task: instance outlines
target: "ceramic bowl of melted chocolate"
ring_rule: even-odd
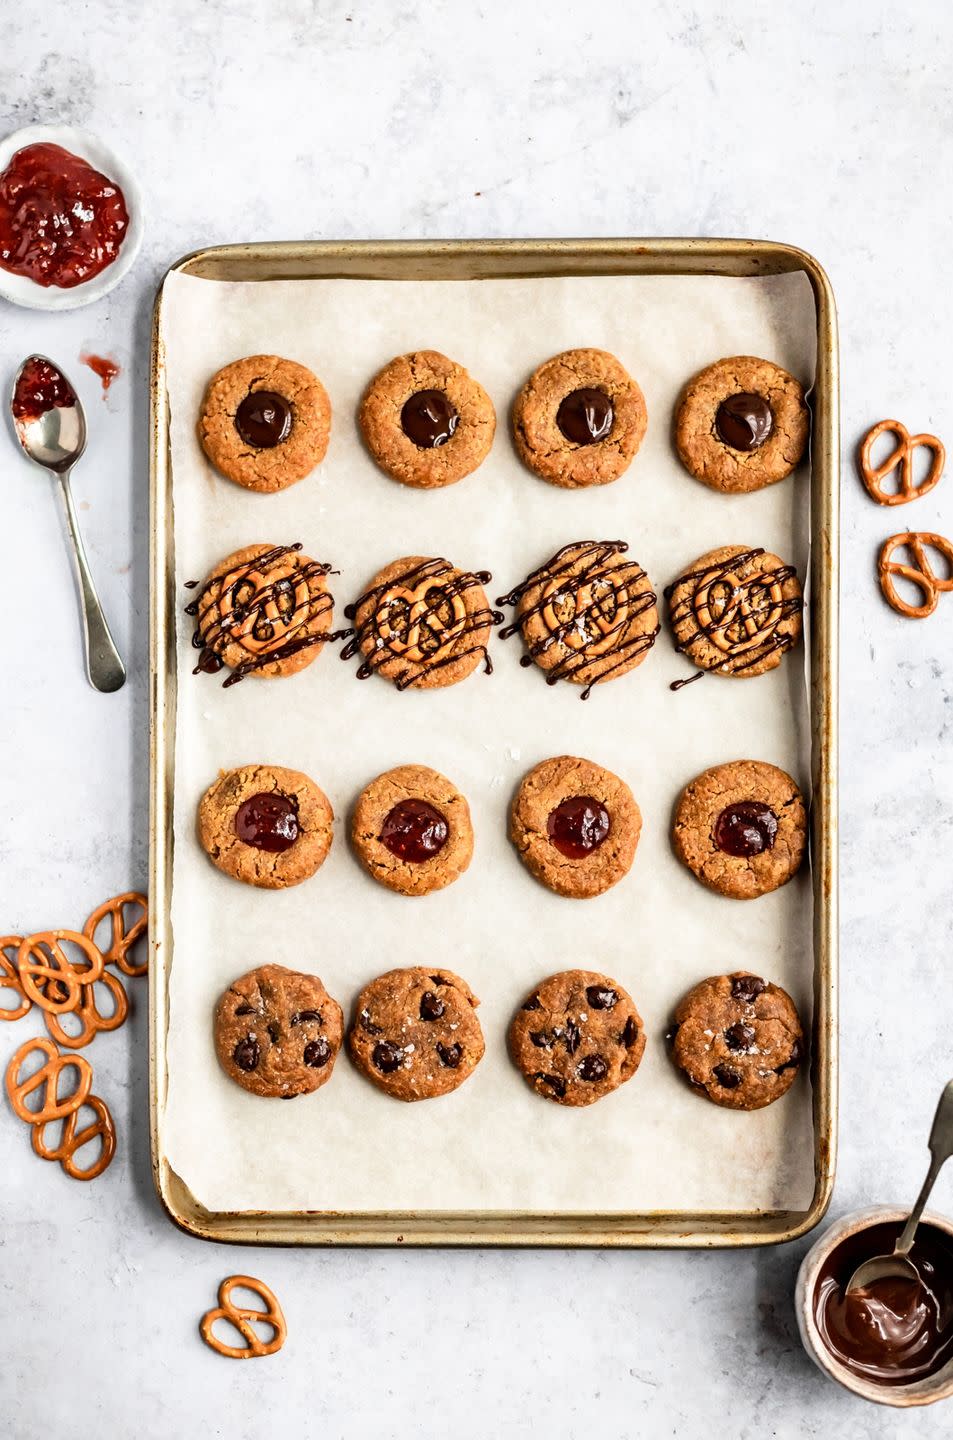
[[[825,1374],[851,1392],[875,1403],[903,1408],[929,1404],[953,1396],[953,1221],[928,1210],[919,1226],[910,1258],[919,1275],[919,1282],[885,1277],[858,1291],[846,1290],[851,1276],[862,1261],[892,1251],[909,1212],[897,1207],[880,1206],[847,1215],[832,1225],[806,1255],[798,1276],[795,1305],[801,1337],[808,1354]]]

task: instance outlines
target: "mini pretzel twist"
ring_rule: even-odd
[[[428,575],[414,590],[400,584],[389,587],[378,602],[376,617],[378,632],[391,652],[404,656],[413,663],[428,663],[442,659],[450,652],[466,628],[468,614],[463,595],[449,588],[446,594],[439,579]],[[448,605],[452,615],[448,623],[439,612],[442,605]],[[390,612],[398,607],[401,621],[406,617],[406,623],[394,623]]]
[[[79,1108],[89,1095],[92,1081],[92,1070],[87,1059],[78,1055],[62,1056],[51,1040],[42,1037],[27,1040],[12,1056],[5,1073],[5,1088],[12,1107],[19,1118],[30,1125],[42,1125],[47,1121],[63,1119]],[[35,1051],[47,1056],[46,1062],[24,1080],[21,1076],[22,1063]],[[67,1069],[73,1069],[78,1077],[75,1089],[61,1099],[59,1095],[59,1076]],[[43,1099],[39,1108],[31,1111],[25,1103],[26,1097],[43,1086]]]
[[[75,1009],[80,1001],[81,987],[93,984],[103,974],[103,957],[98,948],[86,935],[68,929],[58,929],[29,935],[22,941],[18,951],[17,960],[20,982],[24,995],[46,1012],[61,1013]],[[65,942],[77,947],[82,953],[85,962],[81,970],[73,965],[63,947]]]
[[[146,931],[148,922],[148,904],[146,896],[138,892],[126,892],[104,902],[94,910],[85,923],[83,930],[84,935],[95,943],[96,932],[102,922],[108,918],[111,925],[109,944],[101,949],[106,964],[113,964],[127,976],[136,977],[146,974],[148,967],[148,958],[139,965],[130,962],[129,953],[133,946]],[[125,922],[124,911],[127,905],[136,907],[139,912],[128,928]]]
[[[0,1021],[14,1021],[20,1019],[31,1009],[32,1001],[24,994],[17,967],[16,958],[24,937],[18,936],[0,937],[0,989],[9,989],[17,996],[17,1002],[12,1008],[0,1007]]]
[[[234,1275],[222,1280],[218,1290],[219,1307],[207,1311],[200,1321],[200,1332],[205,1343],[218,1353],[230,1358],[242,1359],[270,1355],[282,1347],[287,1335],[287,1325],[279,1303],[270,1288],[261,1281],[247,1275]],[[227,1345],[213,1334],[213,1327],[217,1320],[228,1320],[241,1335],[246,1344],[240,1347]],[[236,1288],[245,1288],[257,1294],[265,1304],[265,1310],[240,1308],[231,1302],[231,1293]],[[273,1337],[268,1343],[261,1340],[254,1329],[252,1322],[266,1323],[274,1331]]]
[[[32,1146],[35,1153],[44,1160],[60,1162],[61,1167],[70,1178],[86,1181],[96,1178],[105,1171],[115,1154],[116,1138],[114,1123],[107,1105],[97,1096],[91,1094],[65,1117],[59,1141],[55,1146],[47,1146],[44,1137],[46,1122],[32,1124]],[[101,1141],[99,1152],[93,1162],[84,1168],[74,1161],[75,1154],[97,1138]],[[81,1110],[85,1107],[91,1108],[96,1116],[95,1120],[78,1129]]]
[[[719,570],[699,580],[692,599],[692,604],[699,629],[714,646],[727,653],[740,654],[759,647],[776,628],[783,616],[783,595],[781,582],[757,575],[742,580],[734,572]],[[754,597],[759,590],[768,603],[757,605]]]
[[[126,1020],[129,1009],[129,1002],[125,988],[119,978],[104,969],[98,981],[81,987],[76,1008],[71,1013],[79,1023],[80,1029],[72,1035],[64,1027],[61,1012],[46,1012],[44,1017],[49,1034],[59,1045],[72,1050],[84,1048],[101,1031],[112,1031],[120,1027]],[[101,984],[112,995],[113,1007],[112,1013],[105,1015],[99,1010],[97,1002],[97,988]],[[47,986],[47,996],[53,986]],[[52,985],[60,985],[59,980]]]
[[[557,575],[545,587],[541,604],[541,616],[548,630],[571,649],[585,650],[588,657],[593,659],[607,651],[615,649],[629,619],[629,591],[626,584],[599,575],[569,586]]]
[[[860,475],[866,490],[877,503],[887,506],[901,505],[925,495],[935,487],[942,475],[945,462],[945,446],[936,436],[924,433],[911,436],[905,426],[897,420],[887,419],[879,422],[866,434],[859,448],[858,463]],[[895,435],[898,440],[897,446],[879,466],[874,466],[871,458],[872,448],[883,434]],[[921,446],[932,452],[932,460],[926,476],[918,486],[914,481],[914,452]],[[882,481],[899,466],[900,470],[897,489],[894,493],[884,492]]]
[[[882,592],[889,605],[900,614],[910,618],[924,618],[935,611],[941,592],[953,590],[953,543],[938,534],[927,532],[904,532],[889,537],[882,546],[878,562],[879,579]],[[917,587],[924,598],[922,605],[909,604],[896,590],[893,577],[901,577]],[[926,552],[928,546],[943,555],[949,572],[945,578],[938,577],[932,566]],[[913,557],[913,565],[891,559],[894,551],[905,547]]]

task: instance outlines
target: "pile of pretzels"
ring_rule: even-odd
[[[912,435],[901,421],[888,419],[878,422],[864,437],[858,450],[858,470],[867,493],[879,504],[891,507],[907,504],[930,493],[941,479],[945,462],[945,447],[937,437],[926,433]],[[883,542],[878,556],[878,576],[884,598],[895,611],[908,618],[924,618],[935,611],[941,594],[953,590],[953,543],[935,532],[904,531],[893,535]],[[873,461],[873,449],[884,435],[896,437],[897,445],[879,464]],[[913,457],[919,449],[930,455],[929,466],[922,479],[916,480]],[[899,593],[895,583],[898,578],[909,583],[922,598],[918,605]],[[945,573],[939,573],[931,562],[929,551],[941,556]],[[887,488],[884,482],[894,471],[898,471],[896,488]],[[908,554],[908,560],[894,558],[898,551]]]

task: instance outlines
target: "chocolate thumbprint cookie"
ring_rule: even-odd
[[[209,382],[198,424],[198,437],[208,459],[223,476],[249,489],[265,493],[279,491],[302,479],[325,457],[330,433],[331,406],[322,382],[302,364],[272,355],[255,355],[233,362],[216,373]]]
[[[778,666],[786,652],[795,645],[802,631],[802,593],[795,568],[764,549],[737,545],[721,547],[702,556],[665,591],[676,648],[701,670],[741,678],[755,677]]]
[[[426,489],[444,487],[460,480],[481,465],[492,445],[496,423],[495,410],[489,396],[464,368],[437,351],[422,350],[393,358],[371,382],[360,406],[359,423],[367,447],[380,468],[405,485]]]
[[[712,488],[727,493],[748,493],[783,480],[801,461],[809,436],[810,417],[802,386],[792,375],[769,361],[749,356],[725,358],[699,372],[685,387],[675,415],[675,442],[681,461],[690,474]]]
[[[613,482],[626,470],[638,450],[648,425],[645,401],[640,387],[611,353],[596,349],[575,349],[560,353],[543,363],[528,379],[514,402],[512,422],[516,450],[526,466],[547,482],[565,488],[581,488]]]

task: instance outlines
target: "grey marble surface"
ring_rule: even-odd
[[[368,236],[736,234],[786,239],[817,254],[835,284],[842,328],[845,462],[865,426],[888,413],[953,440],[950,379],[953,117],[950,7],[708,0],[531,5],[322,0],[170,0],[147,7],[92,0],[79,7],[0,0],[0,130],[43,119],[81,123],[115,141],[136,167],[149,205],[147,242],[133,275],[99,306],[57,318],[0,306],[0,387],[28,349],[48,350],[74,373],[91,415],[90,448],[75,481],[91,558],[131,676],[122,695],[97,697],[82,678],[75,604],[55,496],[8,444],[0,475],[0,718],[0,928],[76,923],[99,897],[145,880],[147,840],[147,352],[151,299],[162,270],[185,250],[216,241]],[[801,1352],[790,1307],[794,1273],[808,1242],[764,1252],[706,1254],[242,1252],[207,1247],[174,1231],[151,1193],[147,1154],[144,997],[131,1027],[96,1044],[101,1089],[115,1101],[122,1153],[100,1182],[81,1187],[33,1159],[24,1133],[4,1114],[0,1201],[0,1365],[5,1433],[22,1440],[50,1434],[256,1439],[265,1433],[358,1436],[596,1435],[930,1437],[949,1434],[950,1406],[902,1416],[861,1405],[823,1381]],[[842,851],[842,1140],[834,1212],[915,1192],[934,1098],[953,1070],[948,952],[953,782],[949,656],[953,603],[924,624],[903,622],[880,603],[871,576],[876,544],[894,527],[953,528],[953,480],[898,518],[869,503],[844,466]],[[255,1367],[229,1365],[202,1348],[194,1327],[222,1275],[239,1267],[263,1275],[283,1299],[293,1336],[281,1356]],[[106,403],[76,356],[84,346],[117,355],[124,368]],[[936,1206],[953,1211],[953,1173],[939,1185]],[[4,1063],[22,1026],[1,1035]]]

